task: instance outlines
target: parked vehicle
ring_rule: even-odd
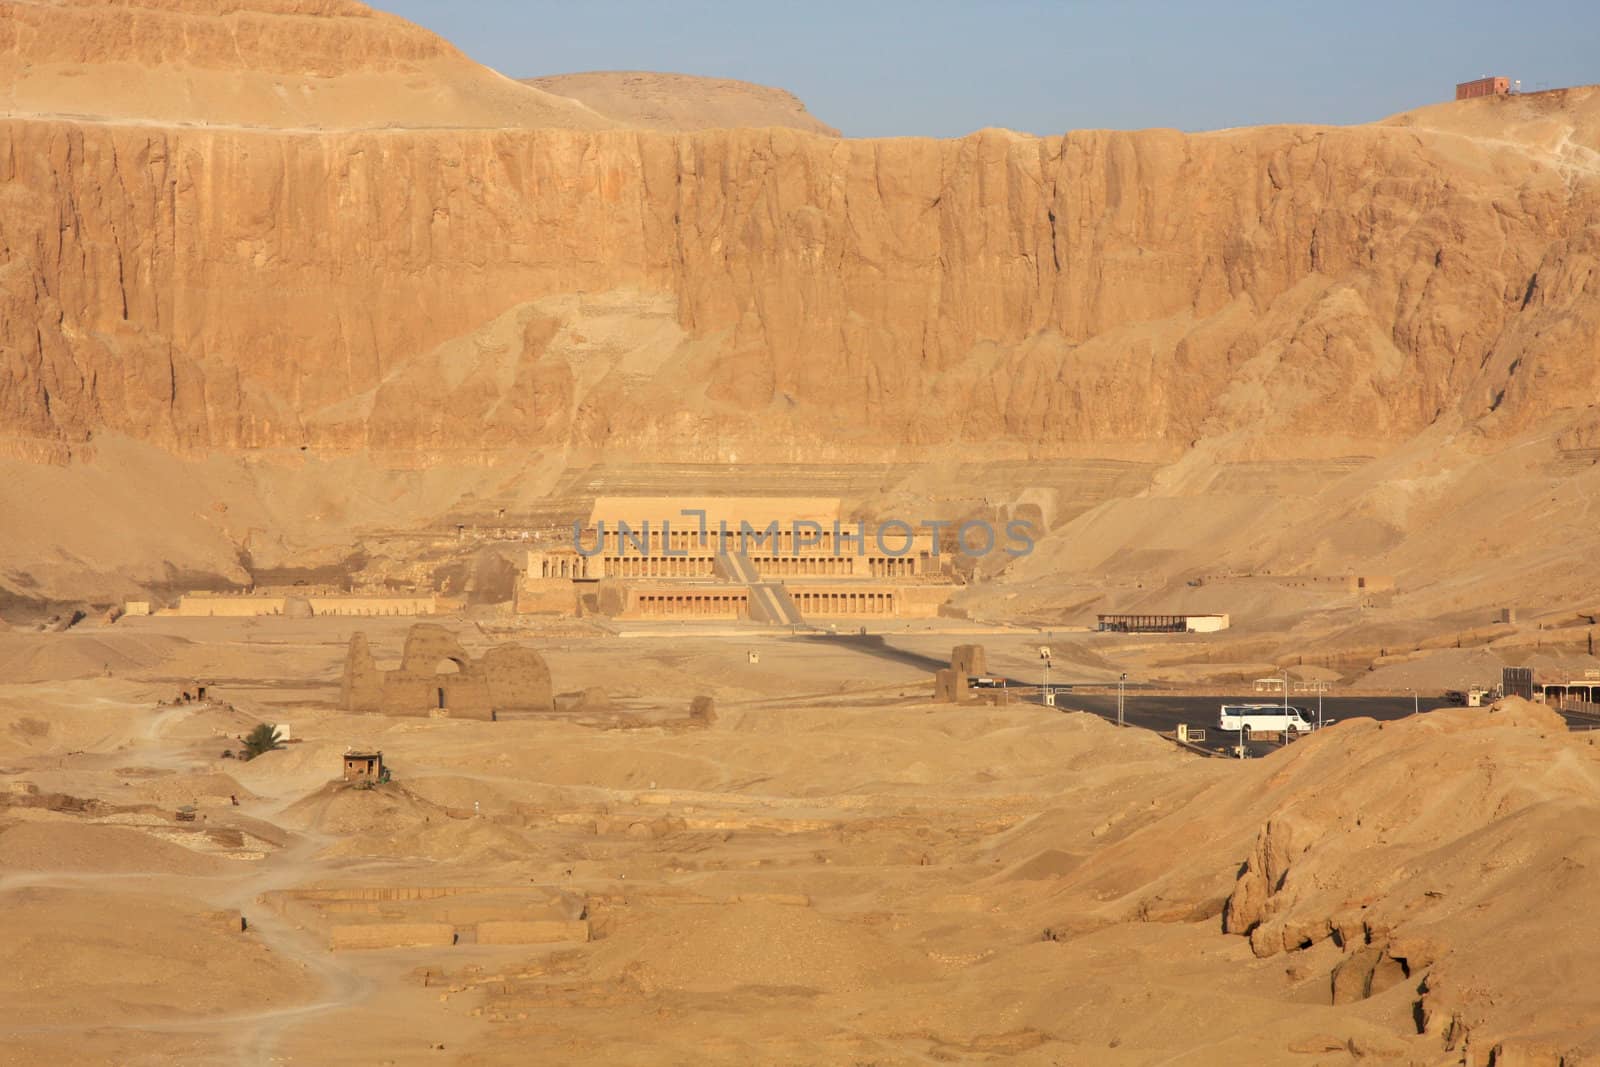
[[[1306,717],[1303,709],[1293,706],[1286,707],[1280,704],[1223,704],[1220,710],[1218,726],[1222,731],[1242,732],[1247,741],[1253,734],[1298,734],[1311,732],[1314,727]]]

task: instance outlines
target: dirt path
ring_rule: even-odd
[[[321,983],[321,995],[310,1003],[257,1013],[236,1015],[224,1019],[224,1032],[233,1035],[236,1062],[243,1064],[269,1064],[283,1062],[275,1053],[284,1033],[298,1023],[329,1012],[357,1005],[373,993],[374,982],[342,966],[326,945],[266,905],[257,904],[264,893],[301,884],[314,876],[318,867],[313,855],[331,840],[324,835],[302,835],[274,856],[258,876],[234,887],[221,905],[238,908],[246,915],[251,932],[282,959],[300,964]]]
[[[284,1062],[277,1052],[284,1034],[308,1019],[361,1003],[373,993],[376,983],[342,965],[325,943],[262,903],[263,894],[314,880],[321,868],[315,854],[334,840],[329,835],[302,833],[291,836],[288,845],[259,862],[240,863],[238,873],[185,880],[184,886],[212,908],[238,910],[247,918],[249,935],[281,959],[301,966],[319,988],[315,998],[305,1003],[257,1011],[241,1011],[184,1020],[160,1019],[136,1020],[120,1025],[118,1029],[164,1033],[214,1034],[228,1051],[228,1062],[265,1065]],[[130,747],[123,758],[131,765],[185,773],[206,771],[208,763],[185,752],[186,744],[169,739],[172,730],[206,705],[178,705],[157,709],[126,734]],[[126,887],[131,878],[147,877],[120,872],[80,873],[61,871],[31,871],[0,874],[0,892],[33,887],[76,888]],[[259,817],[272,815],[296,797],[264,796],[240,811]],[[16,1027],[12,1033],[81,1032],[80,1026]],[[153,883],[172,877],[153,873],[147,876]]]
[[[320,987],[316,998],[305,1003],[257,1011],[240,1011],[185,1020],[159,1019],[131,1020],[116,1027],[121,1030],[163,1033],[214,1034],[229,1049],[228,1062],[265,1065],[284,1062],[276,1053],[283,1034],[296,1024],[319,1015],[358,1004],[372,994],[376,984],[342,966],[325,944],[257,901],[263,893],[301,883],[314,875],[317,867],[311,856],[326,841],[303,837],[267,862],[266,867],[241,880],[226,880],[216,893],[203,891],[222,879],[196,879],[187,884],[202,886],[201,899],[218,908],[238,908],[247,918],[250,935],[283,960],[301,965]],[[45,872],[14,873],[0,876],[0,892],[33,887],[66,888],[100,888],[128,883],[128,874]],[[8,1027],[10,1033],[78,1033],[85,1028],[80,1026]]]

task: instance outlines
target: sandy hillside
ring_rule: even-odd
[[[0,6],[0,116],[50,116],[76,122],[299,129],[557,126],[591,130],[616,124],[567,98],[518,84],[472,62],[441,39],[405,21],[349,0],[248,0],[219,6],[203,2],[153,3],[146,0],[5,0]]]
[[[707,129],[750,127],[786,127],[837,137],[838,131],[809,114],[803,102],[786,90],[739,81],[682,74],[635,71],[606,71],[554,75],[523,79],[523,84],[576,100],[592,110],[630,126],[661,131],[691,131]]]
[[[297,967],[286,966],[180,903],[130,892],[33,887],[4,892],[4,950],[7,1001],[19,1012],[10,1017],[60,1027],[91,1012],[112,1029],[134,1022],[291,1005],[308,991]]]
[[[13,871],[43,871],[110,873],[152,872],[187,875],[215,875],[226,867],[226,860],[212,859],[179,845],[153,839],[138,829],[113,826],[79,826],[42,822],[25,822],[0,832],[0,864]]]

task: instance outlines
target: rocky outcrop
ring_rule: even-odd
[[[1520,1017],[1499,1005],[1494,989],[1524,986],[1545,968],[1561,969],[1576,940],[1559,949],[1531,913],[1534,899],[1544,906],[1578,889],[1594,856],[1593,840],[1564,830],[1597,798],[1593,746],[1569,735],[1562,717],[1547,708],[1511,697],[1486,710],[1467,710],[1394,724],[1370,724],[1362,742],[1347,736],[1335,762],[1331,736],[1312,739],[1324,752],[1307,752],[1275,777],[1309,786],[1268,818],[1227,902],[1224,929],[1248,935],[1255,956],[1300,952],[1329,938],[1345,952],[1329,975],[1332,1004],[1352,1003],[1413,981],[1418,1028],[1453,1048],[1472,1030],[1536,1032],[1535,1017],[1558,1018],[1558,1009],[1524,1005]],[[1587,922],[1567,926],[1572,937],[1589,937]],[[1416,751],[1450,749],[1422,758]]]
[[[1307,838],[1316,836],[1290,817],[1280,814],[1269,819],[1259,836],[1224,910],[1223,927],[1225,932],[1250,935],[1274,913],[1274,896],[1283,887],[1293,860],[1308,847]],[[1268,955],[1280,949],[1280,945],[1269,942],[1270,950],[1258,949],[1258,955]],[[1300,935],[1297,931],[1289,938],[1298,943]]]
[[[1331,1003],[1335,1005],[1351,1003],[1366,999],[1398,984],[1408,976],[1406,963],[1393,957],[1382,948],[1364,947],[1355,951],[1334,968],[1331,977]]]
[[[1600,860],[1600,837],[1586,829],[1600,803],[1600,744],[1544,706],[1510,697],[1489,708],[1446,708],[1390,722],[1348,718],[1263,760],[1202,762],[1206,786],[1175,801],[1143,788],[1124,794],[1124,815],[1090,831],[1081,817],[1057,844],[1089,851],[1052,878],[1048,905],[1037,916],[1053,937],[1067,939],[1124,923],[1193,923],[1222,913],[1224,931],[1248,938],[1251,955],[1274,964],[1249,973],[1281,972],[1297,985],[1291,999],[1345,1005],[1377,997],[1405,1036],[1431,1052],[1463,1047],[1520,1049],[1545,1043],[1570,1057],[1592,1046],[1598,1033],[1581,979],[1600,935],[1600,920],[1586,904]],[[1009,860],[1034,850],[1041,839],[1031,834]],[[1225,883],[1226,905],[1210,906]]]

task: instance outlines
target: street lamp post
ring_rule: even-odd
[[[1280,744],[1287,744],[1291,736],[1288,727],[1290,676],[1289,672],[1286,667],[1283,672],[1283,685],[1284,695],[1283,704],[1284,724],[1283,731],[1280,735]]]
[[[1117,722],[1119,727],[1124,726],[1124,689],[1125,683],[1128,677],[1127,673],[1124,672],[1120,674],[1118,689]]]
[[[1043,663],[1043,677],[1041,699],[1043,703],[1048,705],[1050,701],[1049,674],[1051,663],[1051,649],[1047,646],[1041,646],[1040,651],[1040,657]]]
[[[1245,714],[1246,708],[1237,708],[1238,718],[1238,740],[1236,752],[1239,759],[1248,758],[1248,751],[1246,745],[1246,731]]]

